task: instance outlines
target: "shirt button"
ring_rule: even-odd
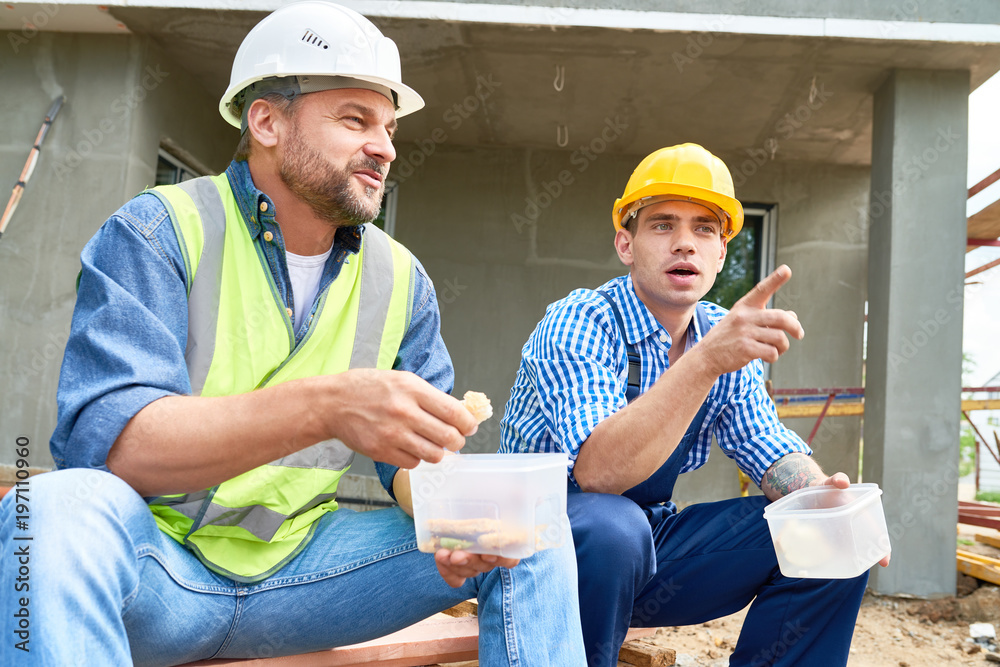
[[[286,312],[290,319],[293,315],[293,310],[290,308],[286,308]]]
[[[269,231],[265,231],[263,235],[265,241],[270,243],[273,239],[273,233]]]
[[[668,338],[666,334],[665,333],[661,333],[659,337],[660,342],[665,343],[667,342]]]
[[[269,208],[267,202],[261,202],[259,206],[259,210],[262,212],[267,212],[268,208]]]

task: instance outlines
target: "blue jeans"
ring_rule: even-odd
[[[440,578],[431,555],[417,551],[412,520],[398,508],[368,512],[336,511],[321,518],[313,542],[277,574],[257,584],[240,584],[208,571],[190,552],[158,530],[143,499],[115,475],[89,469],[67,469],[30,478],[28,530],[16,526],[14,491],[0,505],[0,598],[3,602],[0,641],[0,665],[173,665],[206,658],[252,658],[294,654],[361,642],[390,633],[471,597],[479,597],[480,665],[568,667],[586,664],[577,607],[576,567],[573,544],[537,553],[512,569],[496,568],[453,590]],[[28,597],[30,654],[16,649],[20,597]],[[14,593],[19,565],[12,555],[29,544],[29,591]],[[12,539],[31,535],[31,541]]]

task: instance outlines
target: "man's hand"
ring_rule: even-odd
[[[465,437],[476,433],[477,422],[457,399],[437,389],[418,376],[407,372],[367,369],[354,369],[341,375],[346,390],[337,392],[333,409],[326,417],[324,426],[352,449],[373,459],[406,468],[414,468],[422,459],[436,464],[442,459],[446,450],[457,451],[465,445]]]
[[[804,331],[794,312],[767,308],[768,301],[791,277],[791,269],[783,264],[759,283],[737,302],[726,316],[714,326],[692,351],[697,351],[716,377],[738,370],[757,358],[767,362],[775,362],[789,347],[788,334],[797,339],[803,338]]]
[[[459,550],[439,549],[435,554],[435,562],[439,572],[447,584],[455,589],[462,586],[466,579],[488,571],[496,567],[514,568],[520,560],[491,555],[474,554]]]
[[[832,486],[839,489],[847,489],[850,485],[850,481],[847,475],[842,472],[837,472],[835,474],[825,478],[820,484]],[[880,566],[885,567],[889,565],[891,554],[878,561]],[[818,484],[810,484],[812,487]]]
[[[825,475],[820,468],[812,458],[802,453],[792,453],[784,456],[770,466],[762,479],[761,488],[767,498],[772,501],[784,496],[798,489],[813,486],[828,485],[840,489],[847,489],[851,484],[849,476],[841,471],[829,476]],[[884,567],[888,565],[891,557],[888,555],[878,562]]]

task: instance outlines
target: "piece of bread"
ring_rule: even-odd
[[[486,395],[480,392],[471,391],[467,391],[464,395],[462,402],[464,406],[473,416],[480,423],[492,417],[493,412],[490,400]]]

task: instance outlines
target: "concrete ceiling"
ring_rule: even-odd
[[[685,141],[700,142],[727,159],[767,158],[859,165],[870,164],[872,95],[892,68],[969,69],[973,90],[1000,68],[1000,45],[630,30],[583,27],[550,27],[390,18],[375,18],[382,31],[397,42],[402,55],[404,80],[422,94],[428,107],[401,122],[400,141],[430,141],[445,135],[450,145],[510,146],[572,150],[592,144],[602,150],[602,131],[609,151],[640,154],[654,147]],[[193,74],[214,97],[228,85],[230,64],[242,38],[266,13],[178,9],[110,7],[111,14],[133,32],[148,35],[173,60]]]

